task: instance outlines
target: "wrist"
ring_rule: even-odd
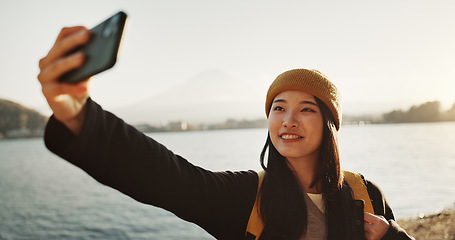
[[[86,116],[86,106],[84,103],[84,105],[80,112],[74,117],[65,121],[62,121],[63,124],[73,133],[78,136],[79,136],[82,130]]]

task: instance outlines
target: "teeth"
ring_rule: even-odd
[[[282,135],[281,138],[286,139],[294,139],[301,138],[297,135]]]

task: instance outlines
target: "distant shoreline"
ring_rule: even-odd
[[[423,240],[446,239],[451,240],[455,239],[455,207],[445,209],[438,213],[419,217],[413,217],[404,219],[396,220],[402,228],[406,230],[408,234],[412,236],[416,239]]]

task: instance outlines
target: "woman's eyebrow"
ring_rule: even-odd
[[[277,99],[272,102],[275,103],[281,102],[286,103],[286,100],[282,99]]]
[[[316,106],[318,106],[317,103],[310,101],[301,101],[300,104],[308,104]]]
[[[300,104],[308,104],[316,106],[318,106],[317,103],[313,102],[314,101],[305,100],[303,101],[301,101]],[[282,102],[282,103],[286,103],[288,102],[284,99],[277,99],[273,101],[273,103],[277,103]]]

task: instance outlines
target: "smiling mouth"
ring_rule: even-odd
[[[284,134],[279,136],[281,137],[281,138],[286,140],[297,139],[303,138],[301,136],[293,134]]]

